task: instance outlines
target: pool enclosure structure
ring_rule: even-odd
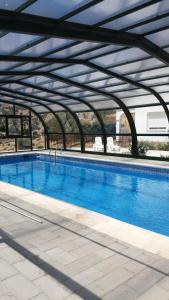
[[[137,157],[144,156],[165,158],[169,157],[169,38],[169,0],[73,0],[69,1],[65,0],[1,0],[0,5],[0,147],[0,152],[11,151],[59,148],[66,150]]]

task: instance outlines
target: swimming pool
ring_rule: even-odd
[[[169,236],[169,170],[152,167],[146,167],[120,163],[95,161],[84,159],[80,159],[61,157],[56,158],[52,156],[32,154],[24,154],[26,155],[5,156],[0,158],[0,180],[58,199],[120,220],[152,231]]]

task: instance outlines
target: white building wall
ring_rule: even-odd
[[[148,121],[149,113],[154,113],[158,112],[163,114],[164,112],[162,108],[157,106],[158,107],[156,107],[137,108],[130,111],[135,114],[135,122],[137,133],[146,134],[161,134],[168,133],[169,129],[167,117],[160,119],[155,120],[155,126],[160,128],[161,127],[165,127],[166,129],[161,130],[155,129],[151,129],[150,131],[149,126],[148,126],[150,122]],[[139,136],[138,139],[140,141],[147,141],[152,142],[150,141],[159,142],[169,142],[169,137],[165,136]],[[125,114],[121,111],[117,111],[116,116],[116,132],[119,133],[119,127],[120,129],[119,122],[120,118],[122,114]]]

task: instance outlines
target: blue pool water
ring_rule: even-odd
[[[66,158],[56,158],[45,155],[37,155],[20,155],[0,158],[0,180],[34,191],[89,209],[146,229],[169,236],[169,171],[155,168],[151,168],[114,163],[105,163],[87,160]]]

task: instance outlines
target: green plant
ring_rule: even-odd
[[[145,142],[141,141],[143,142],[139,142],[138,147],[138,153],[141,154],[146,154],[149,149],[150,149],[149,144],[150,143]]]

